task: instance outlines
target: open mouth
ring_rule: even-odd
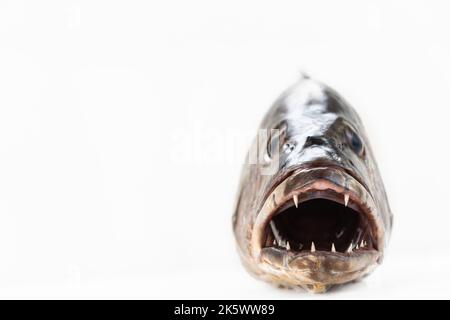
[[[350,254],[348,253],[376,250],[376,245],[369,217],[359,203],[352,201],[348,197],[330,189],[325,190],[310,190],[305,193],[295,194],[290,201],[284,204],[274,213],[266,227],[263,247],[272,247],[294,252],[321,252]]]
[[[360,257],[366,254],[373,256],[378,256],[379,245],[384,242],[382,224],[376,210],[372,197],[361,183],[343,170],[336,168],[320,167],[318,168],[305,168],[297,170],[279,184],[267,197],[261,209],[255,222],[252,240],[253,244],[253,255],[258,258],[262,251],[283,253],[291,259],[296,259],[306,255],[322,256],[331,258]]]

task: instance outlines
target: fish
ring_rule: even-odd
[[[302,288],[313,293],[323,293],[333,287],[356,281],[369,274],[382,262],[392,229],[393,218],[383,182],[361,119],[354,108],[332,88],[304,74],[300,79],[279,96],[263,118],[255,138],[251,144],[241,175],[232,223],[238,253],[243,265],[253,276],[281,287]]]

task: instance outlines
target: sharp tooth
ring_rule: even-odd
[[[336,252],[335,246],[334,243],[332,243],[331,252]]]
[[[353,252],[352,249],[352,245],[354,244],[350,243],[350,245],[347,250],[348,253],[352,253]]]
[[[298,195],[294,195],[293,198],[294,203],[297,209],[298,207]]]
[[[277,242],[275,238],[273,241],[273,245],[276,246],[277,244]]]
[[[315,252],[316,251],[315,246],[313,241],[311,244],[311,252]]]
[[[344,197],[345,207],[347,207],[349,199],[349,194],[345,194]]]
[[[358,250],[359,249],[359,245],[357,244],[356,246],[356,250]]]
[[[361,240],[360,247],[363,248],[364,248],[364,240]]]
[[[274,237],[279,245],[282,246],[283,239],[282,238],[273,220],[272,222],[271,220],[270,225],[271,229],[274,236]]]
[[[290,245],[288,241],[287,242],[286,248],[288,252],[290,249]]]

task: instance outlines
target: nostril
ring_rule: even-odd
[[[326,145],[327,144],[326,141],[323,137],[319,136],[308,136],[306,139],[304,146],[305,147],[309,147],[314,145],[318,145],[318,146],[322,145]]]

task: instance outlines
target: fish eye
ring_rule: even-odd
[[[279,150],[280,142],[280,134],[277,132],[271,132],[271,133],[268,140],[267,149],[267,154],[270,159],[272,159],[278,151]]]
[[[348,144],[350,147],[358,156],[363,157],[364,155],[364,146],[362,141],[358,134],[353,131],[354,130],[348,129],[346,131],[346,136]]]
[[[266,155],[267,155],[269,159],[271,159],[280,151],[280,147],[283,146],[283,150],[284,150],[284,146],[283,144],[285,137],[286,126],[282,124],[278,126],[277,127],[277,128],[270,130],[270,133],[266,149]]]

